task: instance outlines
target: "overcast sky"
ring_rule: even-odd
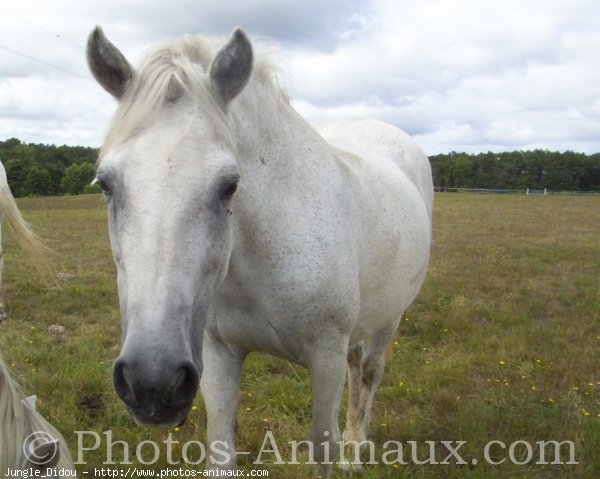
[[[15,137],[26,142],[99,146],[116,103],[91,78],[86,65],[84,48],[88,34],[97,23],[134,65],[145,48],[159,40],[189,33],[228,35],[236,25],[242,26],[255,41],[277,47],[276,61],[282,66],[282,82],[297,109],[310,120],[346,116],[368,116],[391,122],[414,136],[428,154],[455,151],[481,152],[539,148],[600,153],[600,2],[596,0],[134,0],[15,0],[0,0],[0,140]]]

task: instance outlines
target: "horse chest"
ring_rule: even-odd
[[[264,351],[302,364],[312,345],[326,337],[336,336],[342,332],[350,334],[358,316],[359,302],[357,286],[340,288],[339,283],[334,286],[323,282],[319,286],[305,282],[274,282],[263,284],[258,280],[245,282],[245,287],[229,279],[217,290],[211,306],[211,313],[206,328],[226,343],[236,345],[247,351]]]

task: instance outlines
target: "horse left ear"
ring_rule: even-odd
[[[251,75],[253,62],[253,53],[251,44],[245,32],[241,28],[237,28],[234,32],[230,40],[217,54],[211,66],[210,73],[210,78],[211,84],[224,103],[227,104],[241,92],[246,85]]]

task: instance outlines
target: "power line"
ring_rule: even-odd
[[[83,46],[67,38],[44,27],[40,26],[22,18],[13,15],[8,12],[2,11],[1,13],[6,16],[12,17],[12,19],[20,22],[30,26],[46,33],[58,39],[68,43],[81,49],[84,50]]]
[[[0,44],[0,48],[10,52],[14,54],[55,69],[76,77],[83,79],[89,80],[89,78],[61,67],[57,65],[51,63],[34,57],[5,46]]]
[[[84,50],[83,46],[77,43],[66,38],[59,34],[53,32],[45,28],[20,18],[14,17],[17,20],[29,25],[54,37],[70,44]]]
[[[55,69],[75,77],[89,79],[88,78],[76,73],[57,65],[21,52],[1,44],[0,49],[3,49],[11,53],[35,62]],[[30,26],[50,35],[55,38],[70,44],[84,51],[84,47],[73,41],[44,27],[35,24],[29,21],[10,14],[9,12],[1,11],[2,14],[22,23]]]

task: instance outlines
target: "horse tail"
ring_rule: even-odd
[[[0,162],[0,211],[20,246],[29,258],[41,278],[46,282],[47,279],[53,277],[52,270],[48,256],[50,250],[32,230],[30,226],[24,219],[18,207],[8,184],[4,168]]]

